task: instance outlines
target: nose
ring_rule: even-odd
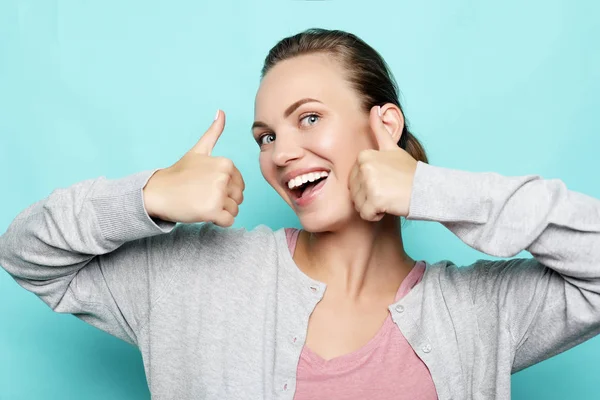
[[[278,134],[274,143],[274,149],[272,153],[272,161],[278,166],[283,167],[289,164],[289,163],[302,157],[304,150],[296,141],[293,134]]]

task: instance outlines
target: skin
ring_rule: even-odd
[[[255,121],[252,132],[260,147],[260,168],[265,179],[296,212],[303,227],[293,258],[303,273],[327,284],[326,292],[310,317],[306,346],[325,359],[331,359],[357,350],[368,342],[383,324],[400,284],[413,267],[415,262],[404,251],[398,216],[408,216],[417,161],[397,145],[404,125],[403,115],[397,106],[388,104],[365,111],[361,106],[359,97],[344,78],[345,70],[332,58],[324,54],[311,54],[280,62],[263,77],[255,102]],[[213,123],[196,144],[173,165],[155,172],[143,189],[144,204],[149,216],[167,221],[188,223],[211,222],[224,228],[232,225],[242,203],[245,186],[242,176],[231,160],[210,154],[225,128],[225,114],[219,110]],[[296,203],[287,188],[285,174],[311,167],[324,168],[330,173],[321,191],[310,204],[302,206]],[[314,99],[299,105],[298,100]]]
[[[344,78],[344,71],[337,61],[324,54],[311,54],[280,62],[269,71],[261,83],[255,102],[255,127],[253,133],[261,148],[259,159],[262,174],[267,181],[296,212],[303,227],[294,256],[296,264],[307,275],[328,285],[322,301],[318,304],[310,318],[306,345],[314,352],[324,358],[329,359],[357,350],[368,342],[382,325],[400,284],[414,265],[414,261],[405,253],[397,216],[371,212],[371,219],[380,221],[365,220],[354,203],[351,180],[360,174],[359,158],[368,160],[376,150],[401,151],[396,144],[402,131],[404,122],[402,114],[396,106],[388,104],[381,108],[381,119],[374,110],[369,114],[362,109],[359,97]],[[319,196],[307,207],[297,207],[282,180],[285,173],[307,167],[322,167],[330,171],[326,184]],[[307,98],[318,100],[305,103],[286,116],[286,109],[299,100]],[[381,129],[388,140],[381,140]]]

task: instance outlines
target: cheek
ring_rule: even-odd
[[[274,174],[273,167],[272,163],[270,161],[268,156],[265,152],[261,152],[259,156],[259,165],[261,172],[262,175],[267,182],[271,183],[271,180]]]
[[[337,126],[319,134],[318,140],[312,140],[314,152],[329,160],[334,165],[334,170],[340,179],[346,178],[349,174],[357,159],[358,155],[362,150],[370,148],[370,144],[367,139],[365,133],[360,131],[355,128],[344,126]]]
[[[357,155],[361,150],[370,146],[368,138],[368,131],[365,131],[366,126],[361,118],[357,118],[350,115],[336,116],[326,119],[320,129],[317,129],[315,133],[316,137],[312,137],[311,142],[315,144],[320,150],[329,154],[334,154],[338,155],[343,153],[351,155]]]
[[[262,176],[272,187],[279,191],[279,188],[277,182],[277,175],[276,167],[272,161],[271,156],[268,152],[261,152],[259,156],[259,164]]]
[[[320,152],[327,154],[335,154],[335,152],[343,148],[344,144],[343,135],[338,128],[333,127],[328,129],[322,130],[315,132],[316,136],[312,135],[311,141],[316,149]]]

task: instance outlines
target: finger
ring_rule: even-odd
[[[349,176],[348,183],[348,187],[351,188],[351,186],[357,182],[360,169],[359,171],[359,168],[358,163],[355,163],[353,167]]]
[[[376,221],[376,219],[377,213],[373,205],[368,200],[366,201],[365,201],[360,211],[361,218],[368,221]]]
[[[363,190],[359,188],[355,193],[353,197],[354,207],[355,205],[355,210],[359,213],[361,213],[366,201],[366,192]]]
[[[226,198],[223,206],[225,211],[226,211],[234,217],[238,216],[239,210],[238,203],[233,199],[229,197],[227,198]]]
[[[236,204],[240,205],[243,201],[243,191],[241,187],[234,185],[230,185],[228,189],[228,197],[235,201],[237,203]]]
[[[376,222],[381,220],[385,215],[385,213],[376,213],[371,220],[372,222]]]
[[[232,179],[231,181],[235,186],[239,187],[243,192],[245,189],[245,183],[241,174],[239,170],[234,165],[234,169],[231,175]]]
[[[392,150],[398,148],[398,146],[392,135],[388,130],[385,125],[380,115],[381,111],[381,106],[376,106],[371,109],[370,116],[370,127],[374,134],[377,145],[379,150]]]
[[[375,206],[368,198],[365,191],[365,197],[364,202],[360,210],[361,218],[366,219],[364,220],[375,222],[381,220],[385,214],[384,212],[380,212],[378,207]]]
[[[216,217],[213,221],[216,225],[223,227],[229,227],[233,225],[234,221],[234,216],[227,211],[226,210],[222,210],[222,211],[218,213]]]
[[[377,221],[376,217],[378,213],[377,207],[373,203],[372,199],[369,199],[369,195],[366,189],[361,191],[358,195],[360,199],[361,197],[360,214],[362,219],[369,221]]]
[[[225,113],[218,109],[215,119],[211,125],[208,129],[194,146],[191,150],[192,151],[199,154],[211,155],[212,151],[221,135],[223,131],[225,124]]]
[[[350,186],[350,190],[351,196],[353,200],[358,196],[358,194],[362,189],[362,184],[360,180],[358,179],[354,179],[356,180],[351,181]]]

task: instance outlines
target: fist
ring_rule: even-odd
[[[386,213],[398,216],[408,216],[413,181],[417,165],[417,161],[403,149],[399,147],[386,128],[379,114],[379,107],[372,107],[370,115],[370,124],[379,150],[365,150],[360,153],[350,175],[349,182],[349,187],[354,205],[361,218],[368,221],[380,221]]]
[[[212,222],[220,226],[229,227],[234,223],[234,218],[238,215],[239,207],[243,200],[244,182],[240,173],[231,160],[220,157],[212,157],[211,153],[223,131],[225,123],[225,114],[219,110],[216,119],[192,149],[187,152],[181,159],[171,166],[157,171],[149,180],[143,191],[145,206],[149,216],[167,221],[187,223],[204,222]]]

